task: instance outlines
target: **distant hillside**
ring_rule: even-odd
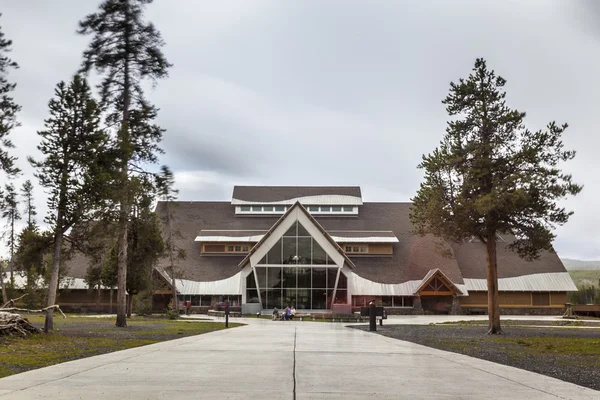
[[[561,259],[564,265],[567,270],[600,270],[600,261],[586,261],[570,259],[562,258]]]

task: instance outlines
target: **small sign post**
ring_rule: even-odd
[[[229,301],[226,301],[225,306],[225,327],[228,328],[229,316],[230,310]]]

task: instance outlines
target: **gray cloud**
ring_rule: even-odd
[[[167,131],[162,144],[166,152],[161,161],[175,169],[181,200],[229,200],[233,184],[306,185],[361,185],[365,201],[408,201],[417,189],[423,173],[415,168],[423,153],[431,152],[443,136],[447,117],[442,102],[450,81],[467,76],[476,57],[487,57],[490,66],[507,79],[508,104],[528,112],[527,126],[537,130],[553,119],[571,124],[564,139],[567,146],[578,151],[577,159],[566,167],[585,188],[583,193],[566,204],[576,212],[570,223],[557,230],[556,248],[563,257],[600,258],[600,216],[596,213],[600,172],[597,136],[600,76],[598,7],[595,1],[547,2],[497,1],[410,2],[335,0],[324,2],[239,1],[223,2],[177,0],[157,1],[148,7],[148,17],[159,27],[167,43],[165,53],[174,65],[170,77],[147,94],[162,109],[158,120]],[[24,156],[36,153],[37,134],[47,115],[47,103],[58,80],[67,79],[77,70],[87,39],[74,34],[78,20],[95,9],[99,1],[58,0],[53,2],[0,0],[3,14],[0,23],[6,35],[14,41],[13,56],[23,67],[9,77],[19,83],[15,97],[24,106],[20,118],[23,124],[12,136],[26,176],[32,176]],[[43,207],[43,192],[37,188],[39,204]]]

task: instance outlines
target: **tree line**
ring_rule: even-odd
[[[165,44],[157,28],[144,18],[145,7],[153,0],[104,0],[96,11],[81,19],[76,33],[90,38],[77,74],[66,81],[59,82],[48,105],[48,116],[44,123],[44,129],[38,132],[40,158],[27,157],[34,170],[34,176],[47,194],[48,212],[44,219],[50,229],[42,231],[36,223],[31,181],[27,180],[21,189],[27,225],[21,232],[17,232],[16,223],[22,218],[16,190],[11,180],[22,174],[15,162],[14,146],[8,135],[19,125],[17,115],[21,108],[11,96],[17,85],[9,80],[9,72],[19,65],[8,56],[13,44],[0,30],[0,170],[7,179],[0,196],[1,217],[6,221],[6,241],[9,251],[8,261],[0,264],[8,269],[8,289],[2,280],[2,297],[7,302],[14,285],[14,273],[18,269],[26,274],[28,291],[33,293],[29,301],[33,301],[37,283],[42,277],[47,287],[44,300],[48,306],[55,304],[58,286],[66,261],[76,252],[82,252],[91,259],[86,279],[90,287],[117,287],[117,327],[125,327],[128,310],[126,294],[130,293],[129,314],[133,296],[148,288],[153,265],[160,256],[167,254],[173,262],[183,254],[174,257],[173,235],[163,232],[152,209],[154,201],[158,196],[170,202],[176,198],[173,175],[166,165],[155,173],[150,168],[163,152],[159,145],[165,130],[155,123],[159,111],[145,95],[143,88],[146,83],[154,84],[167,77],[170,65],[161,50]],[[95,94],[86,79],[90,73],[101,79]],[[53,313],[51,309],[46,313],[45,332],[53,330]]]

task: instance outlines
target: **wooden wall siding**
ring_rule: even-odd
[[[393,247],[391,243],[340,243],[340,247],[343,249],[346,254],[356,255],[357,254],[371,254],[384,255],[393,254]],[[357,247],[366,247],[368,252],[353,252],[355,251],[350,252],[346,251],[346,246]]]
[[[564,306],[566,302],[567,304],[568,298],[567,293],[565,292],[553,292],[550,294],[551,300],[551,305],[559,305]]]
[[[228,242],[226,243],[203,243],[202,248],[202,253],[209,253],[213,254],[226,253],[247,254],[251,250],[255,243],[248,243],[246,242],[244,243]],[[232,251],[234,252],[228,250],[228,246],[239,246],[244,247],[245,245],[248,249],[248,251]]]
[[[499,292],[499,300],[500,306],[511,307],[563,307],[567,300],[567,292],[550,292],[550,302],[548,303],[543,301],[544,294],[537,292]],[[487,307],[487,292],[478,292],[470,291],[468,296],[459,298],[462,307]],[[533,296],[536,296],[540,298],[534,302]],[[545,295],[549,294],[545,291]]]

